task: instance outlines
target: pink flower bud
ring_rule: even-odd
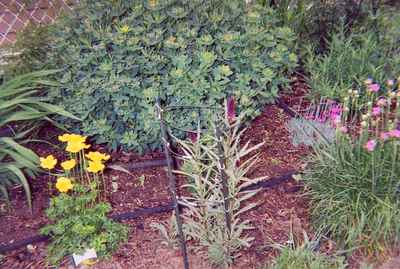
[[[374,140],[372,139],[368,141],[364,146],[365,149],[370,152],[374,151],[375,148],[377,144],[378,143]]]

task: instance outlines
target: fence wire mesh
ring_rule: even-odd
[[[29,24],[30,22],[38,24],[51,23],[63,12],[70,11],[80,0],[0,0],[0,46],[12,43],[16,40],[16,34]]]

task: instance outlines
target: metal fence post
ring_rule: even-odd
[[[161,134],[162,143],[163,143],[164,152],[167,162],[168,167],[167,171],[167,175],[169,180],[169,189],[172,197],[174,210],[177,226],[179,239],[181,250],[183,256],[184,268],[189,269],[189,265],[187,253],[187,249],[185,237],[183,232],[182,221],[180,214],[179,206],[177,197],[176,184],[176,178],[173,172],[173,162],[172,158],[170,154],[170,143],[168,140],[168,136],[166,128],[163,119],[163,111],[161,107],[159,98],[157,98],[156,103],[157,117],[160,122]]]

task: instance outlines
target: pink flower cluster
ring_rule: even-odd
[[[380,135],[381,140],[385,141],[389,139],[390,138],[400,138],[400,131],[399,129],[395,129],[387,132],[382,132]]]
[[[379,91],[380,89],[380,88],[379,84],[373,83],[375,84],[370,84],[368,85],[368,89],[370,92],[374,92],[375,93]]]
[[[387,132],[382,132],[380,135],[380,139],[383,141],[385,141],[391,138],[400,138],[400,131],[399,129],[395,129]],[[370,152],[374,151],[377,145],[377,141],[374,139],[370,139],[364,146],[365,149]]]

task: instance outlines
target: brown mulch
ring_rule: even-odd
[[[243,251],[241,257],[236,260],[233,268],[257,268],[274,257],[278,253],[268,245],[272,242],[284,244],[288,239],[289,231],[298,232],[304,230],[310,233],[309,202],[302,191],[302,187],[294,179],[273,188],[260,191],[253,199],[259,204],[255,209],[247,213],[245,218],[250,220],[254,228],[249,234],[255,238],[251,247]],[[292,170],[301,170],[303,163],[302,159],[307,153],[307,149],[302,147],[295,148],[291,145],[285,125],[289,118],[281,109],[274,105],[268,105],[260,116],[253,121],[244,135],[243,141],[251,140],[251,144],[265,143],[258,151],[260,160],[249,177],[266,176],[270,177],[277,176]],[[111,257],[96,264],[93,268],[183,268],[178,250],[172,250],[162,246],[158,232],[151,228],[150,223],[166,221],[170,218],[170,213],[166,213],[123,222],[130,227],[130,232],[128,242],[123,244]],[[146,170],[138,170],[129,175],[116,171],[107,171],[106,176],[109,188],[108,193],[108,198],[113,208],[112,213],[119,213],[166,204],[170,201],[165,168],[153,168]],[[7,211],[3,203],[0,218],[0,244],[10,243],[37,234],[39,228],[47,223],[44,210],[48,207],[50,195],[48,185],[49,177],[41,176],[32,182],[32,191],[34,208],[31,215],[28,209],[22,188],[16,188],[11,191],[12,209]],[[7,253],[0,268],[46,268],[46,242]],[[162,158],[162,153],[155,152],[140,156],[124,153],[113,154],[113,161],[130,162],[155,158]],[[207,261],[205,254],[191,251],[190,258],[193,268],[211,268]],[[37,151],[42,155],[53,151],[43,148]],[[69,260],[65,259],[64,268],[68,268]],[[142,186],[139,178],[145,179]]]

